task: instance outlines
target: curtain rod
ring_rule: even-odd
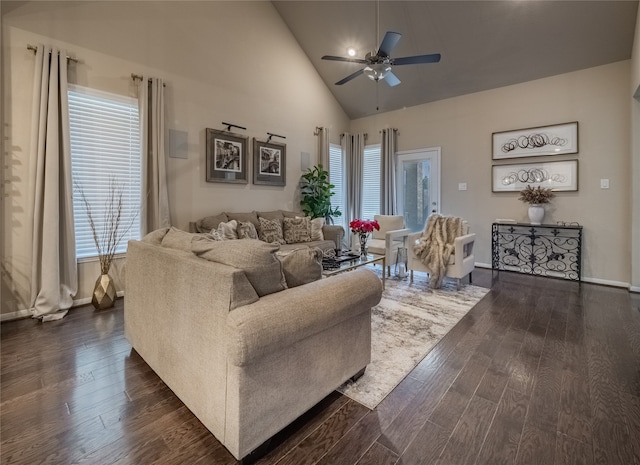
[[[397,135],[400,135],[399,130],[400,129],[394,128],[385,128],[387,129],[396,131]],[[382,133],[384,130],[385,129],[381,130],[380,129],[379,133]]]
[[[31,45],[32,44],[27,44],[27,49],[33,51],[35,54],[37,51],[37,46]],[[71,57],[67,55],[66,58],[67,60],[72,61],[76,63],[79,63],[79,61],[77,58]]]
[[[365,140],[366,139],[368,138],[368,133],[364,133],[362,134]],[[341,140],[345,135],[345,133],[341,133],[340,136]]]
[[[131,78],[134,80],[141,80],[141,82],[144,78],[143,76],[132,73],[131,74]],[[166,85],[167,84],[163,83],[163,87],[166,87]],[[151,81],[151,78],[149,78],[148,81]],[[222,123],[225,124],[227,123]]]

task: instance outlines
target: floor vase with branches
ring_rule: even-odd
[[[95,284],[92,299],[92,303],[96,309],[104,309],[113,307],[117,294],[114,282],[109,273],[116,252],[121,241],[131,228],[136,216],[127,221],[123,225],[124,187],[113,178],[109,179],[109,189],[105,200],[102,220],[97,225],[92,207],[82,187],[78,187],[88,222],[91,229],[99,260],[101,273]]]

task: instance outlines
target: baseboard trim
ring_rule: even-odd
[[[24,309],[13,312],[4,313],[0,314],[0,323],[14,320],[28,318],[32,316],[32,310],[28,309]],[[91,303],[92,297],[86,297],[88,298],[78,299],[73,301],[72,308],[84,305]],[[124,291],[117,291],[117,297],[124,297]]]
[[[32,311],[28,309],[24,309],[13,312],[4,313],[0,314],[0,323],[2,322],[20,319],[27,318],[32,316]]]
[[[482,268],[492,269],[492,265],[491,264],[481,263],[476,262],[475,265],[475,267]]]
[[[608,280],[597,278],[586,277],[582,277],[582,282],[607,286],[614,287],[626,288],[631,292],[640,292],[640,287],[636,286],[633,286],[629,283],[618,281]],[[475,263],[475,267],[482,268],[492,269],[492,265],[483,263]]]

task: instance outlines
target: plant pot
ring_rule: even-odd
[[[528,210],[528,214],[530,223],[536,225],[541,225],[545,214],[544,206],[541,204],[530,204]]]
[[[114,306],[117,294],[113,280],[109,274],[102,274],[97,280],[94,287],[92,302],[93,306],[98,310],[108,309]]]

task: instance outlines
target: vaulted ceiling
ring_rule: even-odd
[[[629,59],[631,55],[638,1],[563,1],[517,0],[495,1],[338,1],[273,1],[275,7],[325,82],[351,119],[401,108]],[[435,53],[442,53],[440,63],[396,66],[392,70],[402,83],[392,88],[384,82],[373,82],[363,75],[341,86],[333,84],[364,66],[359,64],[320,60],[323,55],[347,56],[347,48],[357,49],[357,59],[377,48],[386,31],[400,32],[403,36],[392,54],[392,58]],[[379,26],[375,19],[379,10]]]

